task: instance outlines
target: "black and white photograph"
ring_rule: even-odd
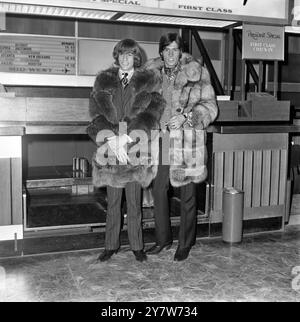
[[[86,309],[80,306],[64,307],[61,316],[68,320],[81,316],[90,321],[122,319],[126,320],[161,319],[199,320],[203,315],[205,303],[231,302],[300,302],[300,0],[61,0],[2,0],[0,4],[0,303],[78,303],[89,303]],[[57,317],[57,312],[48,308],[48,318]],[[21,316],[22,308],[14,310]]]

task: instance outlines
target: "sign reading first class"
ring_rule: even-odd
[[[284,27],[278,26],[267,26],[259,25],[243,24],[243,36],[242,57],[243,59],[264,60],[284,60]]]

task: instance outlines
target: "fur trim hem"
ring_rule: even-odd
[[[207,177],[207,170],[206,166],[203,166],[199,168],[192,168],[194,169],[187,168],[187,169],[172,167],[171,165],[170,170],[170,181],[172,186],[175,187],[180,187],[188,184],[193,182],[194,183],[200,183],[204,181]]]
[[[93,185],[96,187],[100,187],[109,186],[119,188],[124,188],[128,182],[137,182],[141,184],[142,188],[148,187],[157,174],[157,166],[138,166],[134,167],[128,166],[119,166],[103,167],[99,167],[97,164],[93,163],[93,169],[92,173],[93,181]]]

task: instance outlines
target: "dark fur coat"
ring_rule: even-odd
[[[122,118],[118,118],[120,108],[118,99],[121,91],[120,82],[118,75],[118,68],[114,67],[101,72],[97,75],[91,95],[89,108],[92,121],[87,128],[87,132],[91,138],[95,141],[98,147],[93,159],[93,182],[96,187],[106,186],[119,187],[123,187],[129,182],[139,182],[143,187],[147,187],[151,183],[157,172],[157,163],[155,159],[158,153],[157,150],[158,146],[151,145],[151,130],[158,130],[161,116],[165,107],[165,101],[157,90],[159,87],[159,75],[156,71],[139,69],[135,71],[128,86],[130,86],[128,96],[124,108],[126,111]],[[120,164],[108,149],[107,138],[114,135],[125,134],[127,134],[135,141],[127,146],[128,155],[131,161],[136,158],[136,163]],[[119,121],[128,128],[120,132]]]

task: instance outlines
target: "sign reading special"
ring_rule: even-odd
[[[243,59],[264,60],[284,60],[284,27],[278,26],[267,26],[259,25],[243,24],[243,36],[242,57]]]

